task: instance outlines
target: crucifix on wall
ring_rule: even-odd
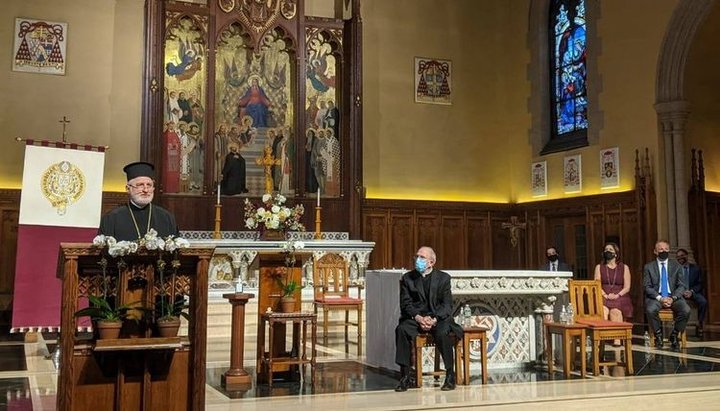
[[[519,236],[519,230],[525,230],[528,223],[519,223],[518,216],[510,216],[510,223],[502,223],[501,228],[510,230],[510,238],[512,247],[517,247]]]

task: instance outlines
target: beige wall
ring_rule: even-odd
[[[549,198],[567,197],[562,186],[563,156],[580,153],[583,157],[583,191],[573,196],[599,193],[599,149],[619,146],[621,162],[621,187],[610,191],[621,191],[633,188],[634,150],[647,146],[658,170],[658,136],[655,110],[655,77],[659,49],[667,23],[677,0],[602,1],[596,26],[600,43],[589,45],[590,52],[598,52],[598,69],[601,83],[590,86],[598,93],[602,118],[590,126],[601,127],[599,142],[583,149],[543,156],[533,153],[529,143],[530,115],[528,108],[530,52],[526,41],[529,1],[478,2],[458,0],[448,1],[444,9],[437,8],[433,0],[403,0],[399,1],[365,0],[362,9],[364,28],[364,178],[369,197],[392,198],[419,198],[493,201],[531,201],[529,170],[531,161],[547,160]],[[451,107],[413,103],[411,67],[414,55],[453,60],[454,101]]]
[[[720,48],[717,43],[720,36],[720,4],[716,3],[713,10],[698,33],[688,58],[685,80],[687,91],[686,97],[690,105],[691,112],[688,121],[685,144],[686,150],[687,169],[690,170],[690,148],[703,149],[706,178],[706,189],[712,191],[720,191],[720,140],[718,130],[720,130],[720,77],[717,73],[720,66]]]
[[[65,115],[71,120],[68,130],[68,141],[86,144],[111,146],[106,158],[106,189],[121,189],[124,181],[121,172],[122,164],[139,157],[143,31],[143,0],[4,0],[0,27],[0,96],[0,128],[5,149],[0,152],[0,187],[16,188],[20,186],[24,146],[12,141],[17,136],[37,139],[60,140],[62,131],[59,121]],[[14,23],[16,16],[68,23],[67,67],[65,76],[31,74],[11,71],[11,64]]]

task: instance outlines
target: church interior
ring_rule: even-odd
[[[7,145],[0,158],[0,410],[92,409],[265,410],[299,407],[357,410],[587,408],[671,409],[684,404],[697,409],[715,409],[720,387],[720,144],[720,80],[712,67],[719,63],[720,1],[702,0],[4,0],[0,27],[3,107],[0,124]],[[430,245],[437,254],[437,268],[452,275],[455,317],[462,319],[464,306],[472,307],[473,318],[488,329],[488,345],[463,349],[468,383],[441,392],[442,379],[422,378],[417,389],[397,393],[398,367],[381,359],[394,353],[399,274],[412,269],[416,249]],[[162,286],[146,281],[133,265],[103,285],[95,260],[106,256],[75,243],[92,243],[100,215],[128,204],[129,185],[122,167],[137,160],[155,164],[154,203],[173,214],[190,247],[171,272],[158,267]],[[97,188],[97,202],[80,212],[97,222],[53,243],[42,273],[22,271],[32,263],[35,240],[22,237],[44,223],[43,210],[29,208],[28,191],[42,191],[49,201],[68,179],[29,188],[30,150],[38,147],[89,151],[101,161],[84,189]],[[73,315],[79,297],[108,286],[124,296],[165,302],[165,280],[188,299],[189,315],[176,339],[136,345],[95,344],[92,331]],[[618,245],[616,256],[630,271],[627,291],[635,311],[621,319],[629,324],[628,343],[615,344],[616,335],[593,346],[584,326],[577,343],[548,332],[568,302],[569,281],[594,280],[608,242]],[[699,271],[696,291],[708,300],[703,315],[693,301],[683,344],[677,349],[653,344],[646,310],[645,264],[656,261],[656,241],[668,243],[672,264],[682,252]],[[361,303],[329,312],[317,301],[318,273],[331,255],[340,257],[343,298]],[[307,231],[272,240],[255,220],[264,202],[270,211],[279,197]],[[284,282],[264,277],[273,263],[296,281],[294,310],[273,316]],[[290,344],[289,356],[299,359],[273,380],[275,344]],[[554,248],[569,272],[565,276],[547,271],[547,249]],[[432,349],[419,350],[421,368],[433,367]],[[72,200],[63,204],[51,218],[74,214]],[[548,367],[547,343],[554,340],[555,368]],[[32,318],[35,309],[49,313],[49,323]],[[286,258],[273,261],[263,243]],[[595,350],[608,365],[593,368]]]

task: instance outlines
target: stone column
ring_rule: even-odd
[[[688,201],[688,183],[686,178],[684,154],[684,139],[685,127],[689,113],[689,104],[685,101],[676,101],[655,104],[665,148],[664,165],[660,165],[665,169],[667,184],[667,194],[669,240],[673,247],[690,248]]]

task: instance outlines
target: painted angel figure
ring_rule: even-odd
[[[178,39],[178,53],[177,58],[179,65],[169,61],[166,65],[166,73],[170,76],[176,77],[177,81],[183,81],[191,79],[197,71],[201,70],[202,66],[202,46],[193,47],[189,40],[183,41]]]

